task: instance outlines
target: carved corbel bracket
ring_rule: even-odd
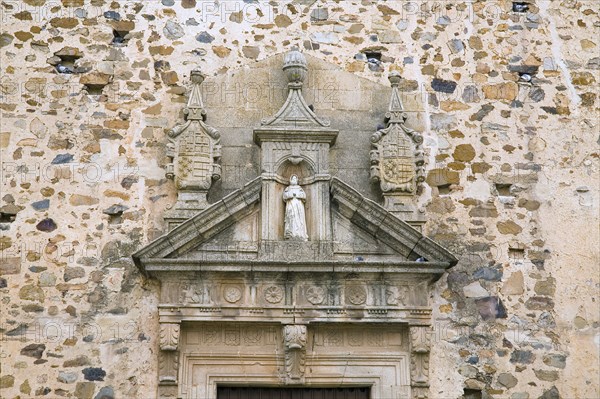
[[[167,398],[176,397],[177,391],[179,358],[178,345],[179,347],[180,323],[160,323],[159,338],[159,389],[159,398]]]
[[[411,377],[411,386],[413,399],[427,399],[429,390],[429,367],[430,345],[431,330],[429,326],[410,326],[410,342],[411,346],[410,351]]]
[[[304,380],[306,351],[307,331],[307,327],[304,325],[285,325],[283,334],[284,340],[285,357],[286,379],[286,384],[301,384]]]

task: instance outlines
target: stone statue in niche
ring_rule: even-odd
[[[286,204],[285,208],[284,231],[284,238],[287,240],[308,241],[304,203],[306,199],[306,195],[303,189],[298,184],[298,178],[296,175],[292,175],[290,179],[290,184],[284,191],[283,196],[283,200]]]

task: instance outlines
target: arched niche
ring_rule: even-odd
[[[318,191],[316,187],[315,172],[314,166],[309,158],[299,157],[286,157],[281,160],[276,168],[276,175],[274,179],[272,209],[272,227],[276,234],[272,239],[280,240],[284,240],[285,203],[283,200],[283,193],[285,189],[290,183],[290,178],[294,175],[298,176],[298,183],[302,187],[306,194],[305,209],[307,232],[310,241],[316,241],[314,225],[318,222],[316,214],[316,208],[318,201]]]

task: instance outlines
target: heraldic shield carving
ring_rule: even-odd
[[[191,72],[192,86],[187,106],[184,110],[185,123],[175,126],[169,133],[169,142],[167,146],[167,157],[171,160],[166,166],[166,177],[175,180],[178,193],[178,198],[175,211],[197,211],[207,208],[206,195],[212,184],[212,180],[219,180],[221,176],[221,169],[220,160],[221,156],[220,133],[214,128],[205,123],[206,113],[203,104],[200,86],[205,79],[200,70],[196,69]],[[183,219],[192,215],[183,214],[179,216]]]
[[[371,156],[371,181],[380,183],[382,193],[403,193],[407,195],[415,194],[419,185],[424,179],[424,160],[422,147],[423,137],[413,130],[403,125],[407,118],[403,110],[398,88],[401,78],[397,72],[392,72],[389,77],[392,87],[392,95],[389,109],[386,114],[387,126],[373,134],[371,138],[372,145]]]

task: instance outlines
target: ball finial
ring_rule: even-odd
[[[401,78],[401,76],[399,72],[397,71],[391,71],[388,76],[388,80],[390,81],[392,87],[396,87],[400,84]]]
[[[299,50],[297,46],[295,46],[284,56],[284,62],[283,69],[286,73],[289,83],[301,83],[305,80],[306,76],[307,69],[307,62],[305,57]]]
[[[199,67],[194,69],[191,72],[191,81],[194,83],[200,84],[204,81],[205,77],[205,76],[201,71]]]

